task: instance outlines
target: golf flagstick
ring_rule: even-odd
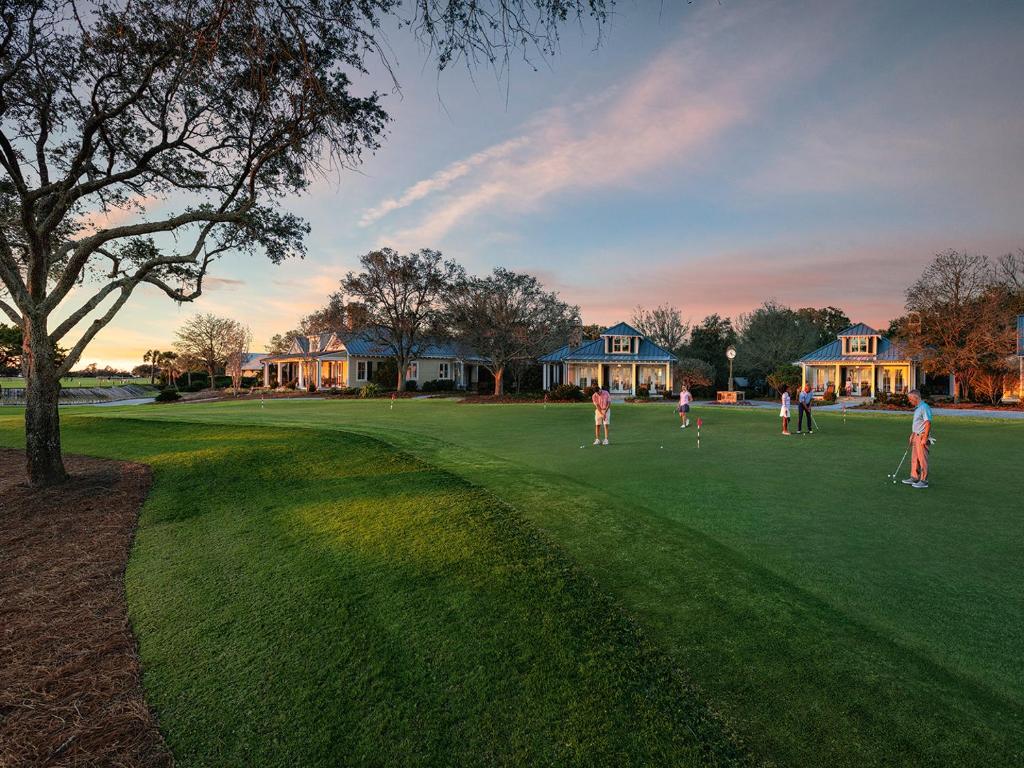
[[[700,449],[700,431],[702,424],[702,419],[698,416],[697,423],[697,448]]]

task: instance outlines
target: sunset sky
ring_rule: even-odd
[[[569,301],[581,305],[585,322],[611,323],[628,318],[634,306],[672,303],[694,322],[713,312],[734,317],[770,297],[793,306],[840,306],[855,320],[883,326],[902,309],[903,291],[937,250],[953,247],[997,255],[1024,244],[1024,3],[1014,2],[670,2],[621,1],[598,46],[594,31],[571,26],[563,33],[562,54],[533,68],[519,62],[502,80],[485,68],[471,77],[460,67],[437,77],[424,52],[403,32],[389,36],[402,90],[385,98],[393,121],[381,149],[358,170],[318,181],[308,195],[289,204],[312,224],[308,258],[275,266],[252,257],[228,257],[216,266],[200,301],[179,307],[154,291],[142,291],[86,351],[81,363],[137,365],[145,348],[169,348],[179,322],[199,310],[243,319],[254,331],[257,349],[321,304],[363,252],[386,245],[402,250],[435,247],[477,273],[497,265],[532,272]],[[388,86],[379,73],[360,84],[367,89]]]

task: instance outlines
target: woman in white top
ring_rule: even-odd
[[[681,428],[685,429],[689,424],[688,414],[690,409],[690,404],[692,401],[692,396],[687,387],[683,385],[680,393],[678,411],[681,422]]]
[[[791,398],[789,393],[787,384],[782,384],[780,388],[781,398],[781,403],[780,416],[782,419],[782,435],[791,435],[788,429],[790,414],[790,410]]]

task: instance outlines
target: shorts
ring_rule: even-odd
[[[690,409],[690,405],[688,404],[684,404],[686,405],[682,405],[678,406],[678,412],[681,413],[688,413]]]
[[[780,409],[780,417],[785,418],[790,418],[790,413],[789,408],[783,405]]]
[[[608,425],[610,421],[610,409],[605,412],[603,420],[601,415],[601,411],[595,409],[595,425]]]

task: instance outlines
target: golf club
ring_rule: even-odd
[[[893,484],[897,483],[898,474],[909,452],[909,448],[906,449],[900,462],[893,474],[887,476],[892,479]]]
[[[809,410],[808,414],[812,429],[820,431],[820,427],[814,418],[812,413]]]

